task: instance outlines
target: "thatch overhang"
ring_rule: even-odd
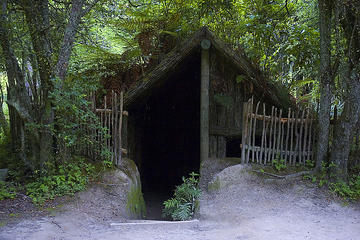
[[[142,102],[147,96],[151,95],[152,90],[160,86],[166,81],[168,76],[175,71],[178,65],[179,65],[195,51],[200,49],[200,44],[202,40],[207,39],[211,41],[211,48],[213,48],[226,59],[243,73],[245,80],[251,82],[261,95],[275,106],[282,107],[288,105],[288,102],[284,103],[284,99],[281,98],[281,95],[277,87],[264,77],[259,68],[257,67],[246,57],[245,52],[241,53],[237,50],[235,51],[229,47],[212,33],[207,27],[203,27],[189,38],[185,40],[168,53],[161,62],[157,66],[138,81],[136,85],[129,89],[125,95],[124,102],[124,107],[128,108],[139,102]]]

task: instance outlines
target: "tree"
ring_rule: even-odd
[[[317,146],[317,151],[316,168],[319,170],[324,162],[334,163],[336,167],[332,171],[335,177],[333,180],[346,180],[348,176],[348,161],[351,145],[353,141],[353,133],[360,116],[360,77],[359,79],[360,39],[360,4],[358,1],[346,0],[328,1],[330,0],[319,0],[320,44],[321,53],[320,74],[320,97],[319,126]],[[344,104],[340,118],[336,121],[334,134],[329,155],[329,143],[330,113],[332,104],[333,92],[337,95]],[[331,52],[336,52],[337,55],[332,64]],[[334,34],[337,37],[335,47],[331,39]],[[340,42],[345,42],[345,51],[341,50]],[[338,79],[338,85],[335,90],[334,78]],[[340,62],[344,62],[341,67],[344,71],[338,71]]]
[[[54,131],[56,125],[54,108],[51,96],[56,84],[61,88],[67,73],[69,61],[77,32],[82,18],[99,0],[88,1],[82,0],[64,1],[62,5],[54,6],[50,0],[15,0],[11,1],[1,0],[1,11],[0,34],[2,53],[5,62],[8,79],[8,103],[10,115],[10,126],[13,145],[24,163],[31,169],[41,169],[46,161],[54,159],[57,149]],[[23,66],[29,64],[33,72],[29,73],[25,67],[21,68],[13,47],[13,37],[18,34],[15,29],[10,30],[12,24],[9,20],[9,5],[16,12],[17,16],[10,16],[17,20],[25,18],[25,31],[20,33],[29,37],[29,47],[20,49],[24,54],[21,60]],[[65,17],[63,11],[68,12]]]
[[[342,77],[343,81],[344,95],[344,107],[341,115],[335,127],[335,130],[330,161],[336,164],[335,174],[338,179],[346,180],[348,176],[348,162],[350,150],[353,139],[353,133],[360,116],[360,2],[353,0],[339,0],[338,5],[340,8],[341,17],[339,23],[343,31],[344,38],[346,42],[346,50],[344,58],[347,60],[345,72]]]
[[[331,101],[332,94],[331,91],[332,79],[331,56],[331,21],[333,9],[333,4],[331,0],[318,0],[319,8],[319,14],[320,36],[320,71],[319,69],[320,77],[320,95],[319,118],[319,123],[317,145],[316,168],[317,170],[321,170],[322,162],[326,162],[328,156],[330,119]]]

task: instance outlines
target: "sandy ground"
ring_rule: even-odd
[[[136,239],[177,240],[191,239],[196,240],[222,239],[227,240],[288,240],[304,239],[343,240],[360,240],[360,211],[358,206],[345,206],[340,202],[336,202],[322,191],[299,180],[288,182],[267,182],[257,177],[249,175],[236,184],[229,186],[215,193],[204,193],[201,200],[200,221],[191,223],[114,226],[110,224],[124,222],[124,220],[116,219],[100,221],[94,216],[74,210],[59,213],[52,217],[46,217],[22,220],[16,224],[12,224],[0,228],[0,240],[6,240],[24,239],[31,240],[54,239],[58,240],[73,239],[113,239],[132,240]]]

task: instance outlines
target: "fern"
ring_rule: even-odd
[[[201,195],[201,191],[198,187],[198,174],[191,173],[189,178],[182,177],[183,184],[177,186],[174,193],[174,197],[164,202],[163,217],[170,216],[174,220],[179,220],[184,221],[192,218],[195,212],[198,205],[198,199]]]

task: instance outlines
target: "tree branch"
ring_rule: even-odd
[[[136,5],[131,2],[131,0],[128,0],[128,2],[132,7],[136,8],[142,6],[140,5]]]
[[[84,5],[85,0],[74,0],[72,4],[68,23],[66,27],[62,45],[60,50],[58,59],[55,70],[55,75],[63,81],[66,76],[68,68],[68,64],[71,54],[77,30],[83,16],[90,11],[99,0],[95,0],[88,6],[84,9],[82,9]]]

